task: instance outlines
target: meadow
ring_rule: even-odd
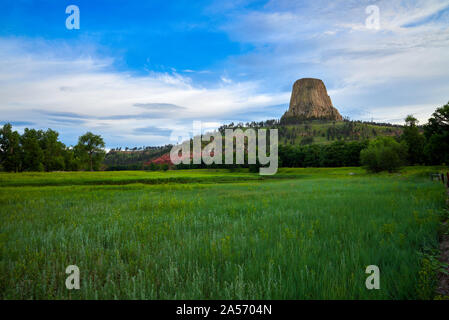
[[[439,220],[445,209],[445,191],[441,183],[430,181],[428,173],[438,169],[425,167],[409,167],[399,173],[371,175],[359,168],[281,169],[275,177],[264,177],[242,170],[230,172],[225,170],[185,170],[161,172],[81,172],[0,174],[0,299],[430,299],[436,279],[422,253],[431,252],[437,247]],[[65,286],[67,265],[77,265],[82,273],[80,290],[68,290]],[[369,264],[380,267],[380,290],[367,290],[365,269]]]

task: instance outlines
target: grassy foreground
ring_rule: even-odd
[[[425,173],[434,169],[414,167],[399,174],[367,175],[359,168],[323,169],[282,169],[277,177],[262,178],[256,174],[215,170],[187,171],[172,171],[164,173],[133,172],[0,174],[0,299],[6,299],[141,299],[404,299],[429,298],[433,280],[419,255],[425,248],[436,248],[438,218],[444,207],[445,195],[441,185],[431,181]],[[65,267],[76,264],[81,270],[81,290],[67,290],[65,286]],[[367,290],[365,268],[369,265],[379,265],[381,290]]]

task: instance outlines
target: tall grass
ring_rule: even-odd
[[[438,216],[444,206],[444,191],[440,185],[416,174],[371,176],[363,174],[348,176],[348,169],[342,169],[339,178],[327,174],[341,169],[332,169],[325,174],[318,174],[311,169],[284,171],[288,175],[296,174],[298,178],[249,181],[242,175],[239,182],[221,184],[201,183],[148,185],[144,184],[117,185],[18,187],[4,186],[0,188],[0,299],[322,299],[411,299],[423,297],[419,284],[421,266],[419,253],[426,247],[436,247]],[[365,267],[372,264],[380,266],[381,290],[367,290],[365,286]],[[81,270],[81,290],[68,290],[65,286],[65,267],[76,264]],[[13,179],[6,184],[14,185]]]
[[[13,173],[0,173],[0,186],[56,186],[79,185],[121,185],[138,183],[149,184],[180,183],[208,183],[238,181],[242,179],[249,180],[258,180],[264,178],[259,175],[240,170],[233,171],[216,169],[214,170],[194,170],[162,171],[126,171],[74,172],[35,172]]]

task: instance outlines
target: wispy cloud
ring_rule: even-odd
[[[148,110],[157,111],[165,111],[167,112],[184,110],[187,108],[172,104],[164,103],[135,103],[133,106],[146,109]]]
[[[8,123],[12,125],[12,126],[23,127],[28,126],[32,126],[36,124],[34,122],[24,121],[12,121],[2,120],[1,122],[0,120],[0,124],[3,125]]]
[[[285,93],[259,93],[257,83],[251,81],[226,83],[220,81],[207,87],[195,85],[191,79],[176,73],[161,73],[151,72],[145,76],[137,76],[130,73],[114,71],[111,59],[98,59],[91,57],[74,58],[54,55],[53,51],[58,51],[61,44],[55,43],[46,51],[27,50],[29,45],[26,39],[0,39],[0,95],[2,102],[0,109],[4,117],[32,122],[38,127],[60,127],[65,130],[69,123],[76,124],[73,130],[80,134],[87,130],[95,131],[104,135],[109,145],[126,143],[130,145],[137,142],[140,146],[147,138],[147,144],[161,144],[169,142],[167,134],[166,139],[154,139],[154,132],[138,128],[160,127],[178,129],[186,126],[186,121],[201,120],[213,121],[225,118],[237,112],[285,102],[288,97]],[[73,139],[67,143],[76,143],[76,134]]]
[[[301,1],[271,1],[261,8],[252,10],[245,8],[228,12],[229,18],[221,27],[236,41],[254,45],[256,49],[244,55],[231,58],[228,72],[238,71],[257,76],[266,89],[288,90],[296,78],[315,77],[323,79],[334,103],[345,116],[358,116],[352,111],[361,106],[380,118],[396,122],[408,113],[418,113],[424,123],[436,107],[448,101],[449,79],[446,72],[449,68],[449,31],[448,14],[449,0],[370,1]],[[377,5],[380,10],[380,30],[369,30],[365,24],[367,16],[365,10],[368,5]]]
[[[155,136],[164,137],[169,136],[171,132],[172,131],[167,129],[163,129],[156,127],[148,126],[150,127],[146,127],[138,128],[134,129],[134,132],[139,133],[143,133]]]

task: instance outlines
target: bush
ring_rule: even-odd
[[[258,173],[259,171],[260,165],[258,164],[253,164],[249,165],[249,172],[252,173]]]
[[[405,143],[399,143],[390,137],[380,137],[371,141],[366,149],[362,150],[360,154],[362,164],[368,171],[375,172],[387,171],[392,172],[396,171],[403,165],[407,156],[407,147]]]

